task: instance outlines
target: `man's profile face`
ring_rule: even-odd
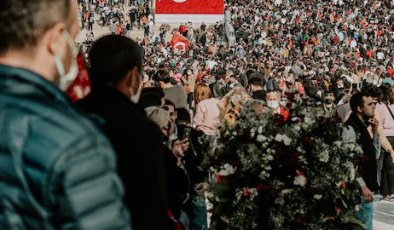
[[[370,118],[373,118],[375,115],[376,102],[374,102],[372,97],[368,96],[369,97],[364,96],[363,99],[363,106],[361,107],[361,111],[363,115],[365,115]]]

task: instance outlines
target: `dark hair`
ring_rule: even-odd
[[[89,54],[91,68],[89,70],[93,90],[95,85],[101,85],[107,83],[116,83],[122,80],[130,70],[137,66],[139,72],[142,68],[142,48],[137,43],[130,39],[119,35],[107,35],[97,40],[93,45]]]
[[[381,90],[382,94],[381,93],[381,98],[378,98],[378,101],[381,102],[387,103],[389,101],[389,97],[390,89],[392,87],[385,85],[387,84],[380,86],[379,89]]]
[[[262,87],[263,86],[262,79],[259,77],[253,77],[249,79],[249,85],[260,86]]]
[[[165,105],[169,106],[168,105],[175,107],[174,108],[175,110],[176,106],[175,105],[171,100],[165,99]]]
[[[70,0],[37,0],[31,1],[9,0],[0,0],[0,54],[4,54],[9,49],[21,50],[27,48],[33,48],[44,34],[47,31],[57,23],[61,22],[68,23],[70,15]],[[54,12],[49,12],[48,9],[54,9]]]
[[[350,100],[350,106],[353,113],[356,114],[357,112],[357,108],[358,106],[363,107],[363,102],[364,104],[363,97],[368,97],[372,96],[370,95],[366,92],[359,92],[352,95],[352,96]]]
[[[176,124],[189,124],[191,123],[191,119],[189,111],[185,108],[177,108],[176,111],[177,111],[177,115]]]
[[[377,86],[371,85],[366,86],[362,87],[361,92],[365,92],[367,94],[372,97],[378,97],[376,98],[381,99],[382,93],[381,88],[380,90]]]
[[[138,105],[145,109],[146,108],[152,106],[161,106],[162,104],[162,98],[164,98],[164,93],[162,89],[157,87],[153,87],[151,88],[143,88],[141,92],[141,95]]]
[[[162,81],[167,84],[168,83],[170,82],[170,78],[169,73],[166,69],[159,69],[155,74],[153,77],[154,80],[158,82],[161,81]]]

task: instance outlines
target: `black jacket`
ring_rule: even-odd
[[[359,166],[359,171],[368,188],[372,191],[378,191],[379,187],[377,180],[377,170],[376,151],[375,147],[373,143],[373,138],[371,138],[366,126],[353,112],[345,124],[352,127],[357,135],[357,142],[361,145],[363,152],[363,156]]]
[[[119,174],[124,184],[126,193],[125,202],[131,213],[134,230],[147,230],[168,229],[167,204],[167,195],[164,154],[161,143],[162,139],[159,127],[146,117],[145,112],[138,107],[128,98],[112,87],[104,86],[89,94],[86,98],[76,102],[87,111],[98,115],[103,118],[105,122],[104,129],[114,148],[117,155],[118,169]]]

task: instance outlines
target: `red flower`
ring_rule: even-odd
[[[342,189],[346,189],[347,187],[346,183],[343,179],[340,184],[340,188]]]
[[[217,183],[223,183],[225,181],[225,177],[221,176],[219,173],[215,173],[217,174],[215,175]]]
[[[309,136],[305,136],[301,143],[304,145],[305,144],[308,142],[309,142],[310,138]]]
[[[243,193],[244,196],[247,197],[251,195],[250,191],[248,190],[244,190]]]
[[[304,220],[300,217],[298,217],[296,221],[304,226],[306,226],[306,221]]]
[[[268,185],[260,185],[256,187],[256,190],[259,191],[263,190],[268,189]]]

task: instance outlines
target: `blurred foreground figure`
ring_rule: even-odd
[[[114,153],[108,141],[92,123],[73,107],[66,95],[57,86],[65,88],[64,82],[76,75],[76,49],[73,39],[79,30],[76,12],[76,0],[38,0],[34,1],[2,0],[0,5],[0,69],[0,229],[27,229],[31,230],[56,229],[131,229],[128,211],[122,203],[123,190],[116,172]]]
[[[89,53],[91,66],[89,73],[92,89],[91,93],[85,98],[77,102],[86,111],[99,116],[104,120],[103,128],[114,148],[117,155],[119,174],[125,187],[125,196],[124,200],[132,215],[134,230],[167,230],[170,219],[167,214],[167,203],[166,182],[164,154],[161,150],[162,135],[158,126],[146,116],[145,111],[137,105],[141,94],[142,80],[142,63],[143,57],[142,48],[128,38],[118,35],[109,35],[96,40]]]

